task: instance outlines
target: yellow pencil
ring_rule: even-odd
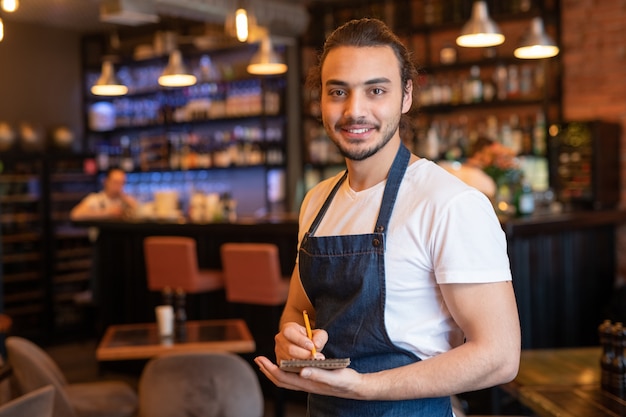
[[[312,337],[312,331],[308,315],[306,310],[303,310],[303,316],[306,329],[308,338],[313,342]],[[316,354],[316,349],[314,343],[313,346],[311,350],[312,357],[314,358]]]

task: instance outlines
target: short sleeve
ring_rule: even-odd
[[[439,215],[435,229],[432,249],[434,265],[434,270],[437,282],[441,284],[450,283],[481,283],[511,280],[510,264],[507,252],[507,244],[505,234],[490,202],[483,194],[475,190],[466,190],[453,197]]]

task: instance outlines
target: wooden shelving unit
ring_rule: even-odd
[[[4,170],[0,174],[0,219],[2,250],[2,290],[4,302],[3,312],[13,319],[12,334],[38,339],[49,339],[58,337],[84,327],[85,316],[74,299],[75,295],[89,289],[91,272],[91,244],[86,231],[72,226],[69,217],[69,210],[88,193],[96,189],[96,177],[85,173],[83,167],[84,160],[92,157],[85,155],[22,152],[15,150],[0,155]]]

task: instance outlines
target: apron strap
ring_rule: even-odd
[[[401,143],[393,162],[389,172],[375,229],[377,233],[385,232],[392,212],[400,185],[410,159],[410,152],[403,143]],[[313,235],[317,229],[338,190],[347,177],[348,172],[347,169],[334,186],[310,227],[306,235]]]
[[[348,174],[347,168],[344,173],[334,186],[319,212],[311,225],[307,235],[312,235],[317,229],[321,221],[329,207],[334,197],[341,185],[346,179]]]
[[[379,233],[385,233],[395,204],[399,188],[410,160],[410,152],[402,142],[401,144],[390,170],[384,192],[376,225],[374,232]]]

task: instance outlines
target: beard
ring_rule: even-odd
[[[394,134],[398,131],[400,122],[400,116],[388,124],[381,130],[381,125],[375,125],[376,130],[380,136],[379,140],[368,147],[362,148],[358,146],[353,148],[349,146],[352,142],[350,141],[346,142],[341,139],[340,134],[335,133],[340,130],[342,125],[359,124],[367,124],[363,119],[349,119],[343,120],[332,128],[324,121],[324,125],[329,137],[337,147],[342,156],[349,160],[358,161],[362,161],[377,153],[381,149],[393,138]]]

